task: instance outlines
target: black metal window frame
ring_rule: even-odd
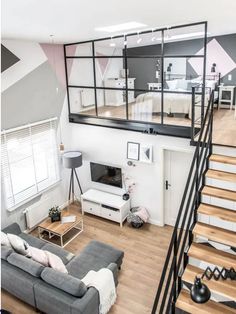
[[[148,30],[139,32],[139,36],[150,33],[161,33],[161,54],[153,55],[133,55],[127,54],[128,48],[124,44],[123,55],[117,56],[95,56],[95,43],[106,40],[110,41],[112,37],[101,38],[90,40],[64,44],[64,56],[66,79],[67,96],[69,117],[69,122],[82,124],[86,124],[134,131],[152,134],[158,134],[181,137],[187,138],[191,138],[191,134],[196,130],[191,130],[194,126],[189,127],[185,126],[165,124],[164,121],[164,93],[178,93],[178,91],[168,91],[164,90],[164,62],[165,58],[203,58],[203,78],[202,91],[198,93],[202,96],[201,105],[201,121],[203,121],[204,115],[204,101],[206,70],[206,56],[207,34],[207,21],[199,22],[179,25],[170,27],[166,27],[153,30]],[[153,58],[160,59],[161,63],[160,69],[161,85],[161,91],[151,91],[147,89],[135,89],[128,88],[128,58]],[[204,26],[204,32],[202,37],[203,41],[203,54],[199,55],[184,55],[165,54],[165,31],[181,28],[185,28],[200,25]],[[150,122],[134,120],[129,119],[128,91],[141,92],[146,92],[161,93],[161,123]],[[96,83],[96,66],[95,61],[100,58],[122,58],[123,60],[125,71],[125,88],[116,88],[97,86]],[[106,117],[98,115],[97,90],[116,90],[125,91],[126,101],[126,119]],[[91,59],[93,63],[93,76],[94,82],[93,86],[79,85],[69,85],[68,80],[67,59]],[[69,89],[71,88],[75,88],[94,89],[95,107],[96,116],[88,115],[77,113],[72,113],[70,107],[70,96]],[[66,47],[91,43],[92,47],[92,55],[88,56],[68,56],[66,52]],[[112,39],[122,38],[126,41],[129,36],[137,36],[137,32],[124,35],[113,36]],[[193,94],[189,91],[180,91],[179,94]]]

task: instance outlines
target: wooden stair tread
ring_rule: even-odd
[[[206,177],[209,178],[220,180],[236,183],[236,174],[234,173],[233,173],[222,171],[210,169],[206,171]]]
[[[193,232],[194,235],[202,236],[207,238],[210,240],[234,247],[236,246],[236,232],[227,230],[225,229],[210,225],[199,222],[198,221],[194,227]]]
[[[236,269],[236,255],[235,255],[222,251],[216,249],[205,245],[194,243],[192,243],[189,249],[188,254],[189,256],[197,259],[203,261],[207,262],[216,266],[224,267],[229,269],[232,267]]]
[[[216,206],[205,204],[201,203],[198,209],[198,213],[205,214],[205,215],[214,216],[220,218],[220,219],[232,222],[236,222],[236,210],[231,210]]]
[[[213,279],[209,280],[205,279],[201,280],[206,284],[211,291],[216,293],[227,298],[234,300],[236,299],[236,281],[230,280],[219,280],[217,281]],[[183,274],[182,279],[187,282],[193,284],[196,276],[201,274],[205,271],[197,267],[191,265],[187,265]]]
[[[236,165],[236,157],[227,156],[216,154],[212,154],[209,159],[210,161],[217,162],[221,163],[228,164]]]
[[[204,186],[201,193],[204,195],[205,195],[218,198],[223,199],[234,201],[236,201],[236,192],[234,191],[227,190],[225,189],[217,188],[209,186]]]
[[[236,309],[231,308],[220,303],[215,302],[211,300],[203,304],[199,304],[192,301],[190,295],[187,291],[184,290],[183,289],[178,297],[176,304],[176,307],[182,310],[192,314],[207,314],[211,313],[218,314],[234,314],[236,313]]]

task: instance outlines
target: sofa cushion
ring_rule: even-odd
[[[70,294],[77,297],[81,297],[86,293],[87,289],[86,285],[80,280],[69,275],[62,273],[59,272],[53,269],[46,267],[41,274],[41,278],[46,282],[53,286]]]
[[[35,307],[36,307],[34,293],[34,288],[36,283],[43,282],[41,278],[37,278],[17,267],[10,264],[6,260],[1,260],[1,284],[2,288],[21,300]],[[15,309],[14,313],[22,313],[22,311]]]
[[[92,255],[100,258],[106,262],[109,263],[115,263],[119,266],[118,267],[121,265],[123,257],[124,257],[124,252],[113,247],[113,246],[94,240],[92,240],[84,249],[81,253],[92,254]]]
[[[26,241],[29,245],[40,249],[41,248],[45,245],[46,242],[45,241],[33,236],[29,234],[23,233],[23,232],[19,234],[20,237]]]
[[[107,267],[111,263],[115,263],[118,267],[121,265],[124,254],[124,252],[116,249],[111,246],[101,242],[93,240],[82,250],[82,252],[66,265],[69,274],[73,276],[81,279],[91,270],[97,271],[103,267]]]
[[[16,253],[13,253],[9,255],[7,259],[8,263],[9,263],[21,269],[35,277],[40,277],[42,270],[43,272],[44,266],[36,262],[31,259]]]
[[[8,246],[1,246],[1,259],[6,260],[7,260],[8,256],[12,253],[14,252],[12,248]]]
[[[19,235],[21,232],[20,226],[16,223],[14,223],[10,225],[3,229],[2,231],[7,234],[7,233],[16,234],[14,235]]]
[[[45,250],[46,250],[56,255],[61,258],[61,259],[65,265],[74,257],[74,254],[71,253],[65,250],[64,249],[53,244],[47,243],[40,249]]]

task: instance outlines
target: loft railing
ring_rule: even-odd
[[[193,240],[192,230],[197,220],[197,209],[200,203],[200,195],[203,185],[205,172],[208,168],[208,158],[212,152],[212,136],[213,118],[214,92],[212,91],[201,125],[200,133],[196,136],[193,129],[193,139],[196,143],[196,147],[190,169],[179,210],[175,225],[168,250],[156,296],[153,305],[152,314],[175,313],[175,303],[182,287],[182,280],[181,278],[185,268],[188,263],[188,258],[187,251]],[[195,87],[192,92],[195,96]]]

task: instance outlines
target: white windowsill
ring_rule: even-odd
[[[12,207],[7,209],[7,211],[12,212],[18,208],[31,201],[36,198],[40,196],[44,193],[54,188],[59,185],[59,184],[62,180],[60,179],[52,185],[48,187],[36,194],[19,203]]]

